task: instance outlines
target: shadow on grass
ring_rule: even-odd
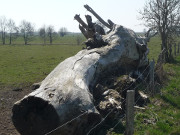
[[[177,108],[180,109],[180,102],[179,104],[177,100],[177,104],[174,98],[172,96],[168,95],[165,95],[161,97],[164,101],[172,105],[172,106]]]
[[[174,64],[180,66],[180,57],[178,55],[176,58],[172,57],[169,58],[169,62],[167,63]]]

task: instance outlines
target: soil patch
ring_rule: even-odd
[[[15,128],[13,124],[11,119],[12,113],[12,108],[14,103],[22,98],[27,94],[33,91],[31,90],[30,86],[27,87],[19,89],[17,88],[0,88],[0,135],[20,135]]]

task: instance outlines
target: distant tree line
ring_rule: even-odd
[[[53,44],[53,41],[57,38],[58,34],[60,37],[63,37],[69,33],[66,27],[61,27],[58,32],[55,31],[54,26],[50,25],[49,26],[45,26],[45,25],[40,28],[36,31],[35,29],[35,25],[32,23],[28,21],[24,20],[22,20],[19,26],[16,25],[14,20],[10,19],[8,19],[4,16],[1,16],[0,19],[0,33],[1,41],[3,45],[8,44],[12,45],[13,41],[17,40],[18,37],[22,37],[25,45],[27,45],[36,37],[34,36],[39,36],[42,40],[44,45],[45,44]],[[76,40],[78,45],[80,44],[82,39],[81,39],[80,35],[79,37],[78,35]]]

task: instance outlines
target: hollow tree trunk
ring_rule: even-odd
[[[103,36],[103,40],[110,45],[104,47],[91,49],[92,50],[83,50],[78,53],[74,56],[67,59],[58,65],[42,82],[41,86],[35,91],[26,96],[22,99],[14,104],[13,109],[13,114],[12,119],[15,126],[19,132],[23,135],[42,135],[50,131],[80,115],[83,115],[65,125],[53,132],[54,134],[69,135],[82,135],[86,134],[93,125],[100,121],[101,116],[97,110],[93,103],[93,95],[91,94],[95,85],[98,80],[107,74],[119,69],[119,67],[128,69],[130,70],[139,66],[147,63],[146,55],[142,58],[139,54],[141,50],[137,49],[137,42],[144,42],[133,31],[126,28],[118,25],[114,25],[112,31],[108,34]]]

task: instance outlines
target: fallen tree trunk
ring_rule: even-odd
[[[115,70],[119,70],[119,67],[124,68],[131,70],[143,64],[147,64],[146,56],[140,57],[140,50],[138,48],[136,43],[143,40],[136,35],[133,31],[126,28],[115,24],[113,30],[108,34],[103,36],[103,40],[109,43],[109,45],[104,47],[91,49],[92,50],[83,50],[78,53],[74,56],[67,59],[58,65],[42,82],[40,88],[26,96],[22,99],[14,104],[13,109],[13,114],[12,119],[15,126],[18,131],[23,135],[41,135],[45,134],[50,131],[82,114],[83,114],[79,119],[79,117],[68,124],[57,129],[54,133],[60,132],[60,134],[65,135],[79,135],[87,133],[90,128],[95,124],[101,120],[101,116],[97,110],[93,103],[93,97],[91,93],[95,85],[99,79]]]

